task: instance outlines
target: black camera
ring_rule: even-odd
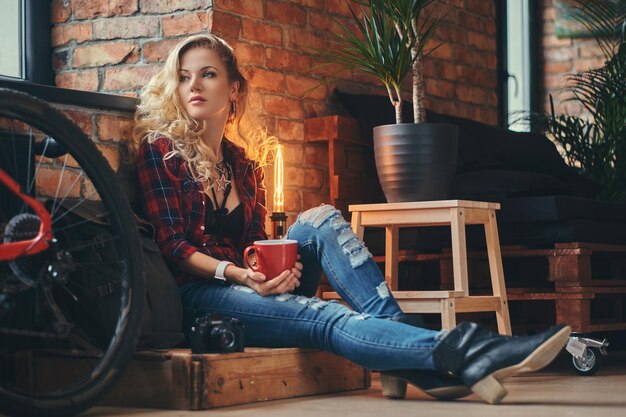
[[[206,315],[197,318],[191,328],[189,337],[192,353],[229,352],[240,352],[244,351],[244,340],[243,325],[239,319],[233,318],[223,317],[215,315]]]

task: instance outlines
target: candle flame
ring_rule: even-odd
[[[283,191],[284,181],[284,174],[283,167],[284,167],[282,151],[282,145],[279,145],[277,149],[274,167],[274,200],[273,198],[274,206],[274,212],[284,212],[284,195]]]

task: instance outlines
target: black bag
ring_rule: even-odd
[[[65,200],[62,207],[72,208],[63,218],[66,225],[60,238],[66,240],[65,244],[79,249],[71,252],[79,267],[70,276],[67,285],[74,297],[66,297],[72,316],[88,334],[92,342],[101,347],[109,341],[119,316],[120,296],[119,264],[109,227],[104,218],[105,209],[101,201],[84,201],[77,205],[72,200]],[[182,303],[179,289],[154,240],[154,230],[151,224],[135,215],[143,252],[143,261],[146,295],[140,333],[139,348],[170,348],[176,346],[185,339],[182,330]],[[91,264],[98,267],[87,267]]]

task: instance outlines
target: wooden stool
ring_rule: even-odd
[[[385,264],[385,278],[394,296],[405,313],[441,313],[442,329],[451,329],[456,326],[456,313],[473,312],[496,312],[499,334],[511,335],[511,330],[495,211],[501,206],[497,203],[457,200],[440,201],[353,205],[348,207],[352,215],[352,228],[359,238],[363,240],[364,226],[386,227]],[[452,240],[452,256],[454,280],[454,289],[450,291],[398,291],[398,277],[399,227],[441,226],[450,224]],[[465,224],[483,224],[485,229],[487,248],[493,295],[489,296],[473,296],[469,295]],[[327,299],[336,299],[340,298],[336,292],[324,292],[323,297]]]

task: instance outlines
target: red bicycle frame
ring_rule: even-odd
[[[40,219],[40,225],[38,235],[31,239],[7,243],[0,243],[0,261],[11,261],[25,254],[32,255],[48,249],[49,245],[48,239],[45,239],[46,236],[52,236],[51,216],[40,201],[20,191],[20,185],[3,170],[0,167],[0,182],[29,205]]]

